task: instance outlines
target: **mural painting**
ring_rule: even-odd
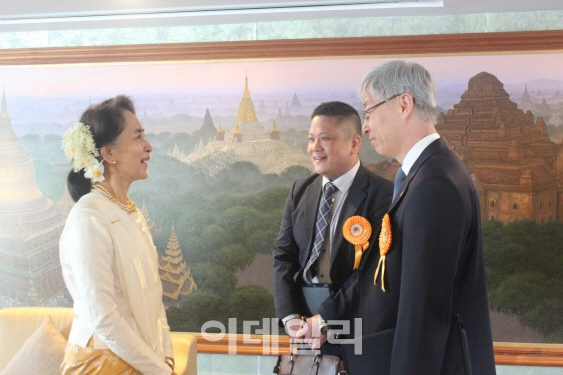
[[[0,126],[0,306],[73,306],[62,279],[58,254],[58,239],[73,203],[64,186],[70,166],[61,149],[61,137],[88,106],[121,93],[131,96],[154,149],[149,165],[149,179],[132,184],[130,194],[146,218],[159,253],[163,296],[172,330],[199,332],[205,321],[216,320],[226,325],[228,318],[236,317],[239,331],[243,321],[274,317],[271,252],[279,229],[283,208],[292,181],[313,172],[306,150],[311,111],[323,101],[341,100],[363,110],[355,89],[364,73],[387,59],[330,59],[287,61],[106,65],[0,68],[0,82],[4,83]],[[495,341],[563,343],[563,182],[563,54],[522,55],[425,57],[412,58],[432,72],[438,88],[437,129],[467,166],[478,189],[484,226],[485,259]],[[399,165],[376,154],[365,138],[360,151],[360,160],[373,171],[393,180]]]

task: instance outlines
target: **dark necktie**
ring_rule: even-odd
[[[400,189],[403,182],[406,176],[402,168],[399,168],[396,175],[395,180],[393,196],[393,200],[394,200],[397,194]]]
[[[333,201],[332,197],[334,192],[338,190],[337,187],[330,182],[327,182],[324,186],[324,193],[321,200],[317,216],[316,225],[314,245],[311,254],[310,258],[304,270],[304,274],[306,275],[309,269],[317,260],[320,254],[326,235],[330,213]],[[306,276],[304,280],[307,280]]]

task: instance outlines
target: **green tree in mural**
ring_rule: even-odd
[[[528,219],[506,224],[496,221],[484,223],[483,231],[486,273],[491,307],[497,310],[514,314],[520,318],[520,322],[543,334],[545,342],[562,342],[563,336],[563,223],[553,222],[541,223]]]
[[[239,288],[232,293],[229,300],[230,312],[232,316],[237,318],[237,331],[243,334],[244,322],[256,321],[260,324],[251,326],[251,333],[255,333],[256,329],[263,329],[263,318],[271,318],[275,317],[274,303],[272,294],[262,287],[252,285]]]
[[[229,297],[234,290],[237,281],[235,275],[226,267],[222,265],[209,262],[202,262],[194,264],[191,268],[192,275],[197,282],[198,288],[205,291],[210,291],[223,298]]]
[[[306,168],[302,166],[290,166],[282,171],[279,176],[281,181],[288,181],[292,182],[299,178],[309,175],[312,172]]]
[[[490,292],[491,306],[496,309],[503,310],[522,316],[531,310],[539,302],[550,296],[550,292],[548,288],[548,280],[543,273],[532,272],[522,273],[512,275],[507,278],[496,288]]]
[[[196,205],[203,208],[183,211],[176,211],[178,216],[175,220],[175,227],[185,260],[191,267],[191,273],[198,286],[198,290],[187,296],[182,302],[179,308],[170,308],[168,314],[172,326],[199,332],[203,323],[209,320],[216,320],[227,326],[228,318],[237,318],[237,332],[242,333],[243,321],[260,321],[264,318],[271,318],[275,316],[272,294],[260,286],[253,285],[236,289],[236,272],[244,269],[252,263],[258,253],[271,253],[279,228],[282,213],[289,188],[276,186],[266,189],[253,195],[242,196],[222,195],[212,198],[199,197]],[[218,297],[225,303],[218,310],[213,303]],[[165,246],[166,235],[155,241],[159,247]],[[203,299],[202,294],[211,298],[211,302]],[[252,326],[252,332],[261,326]],[[195,322],[189,322],[190,317],[194,317]],[[173,206],[182,206],[179,201]],[[215,309],[212,313],[209,309]]]
[[[248,266],[253,262],[255,258],[255,254],[253,253],[247,248],[239,244],[231,244],[233,245],[228,245],[221,248],[217,255],[217,262],[231,272],[244,269]]]
[[[179,308],[171,308],[167,309],[167,318],[172,331],[200,332],[203,324],[213,320],[218,321],[227,326],[228,308],[228,304],[225,303],[225,299],[212,291],[201,289],[197,289],[183,299]],[[209,329],[209,333],[218,332],[217,330]]]
[[[547,339],[544,341],[561,343],[563,338],[562,334],[563,332],[563,302],[561,299],[551,298],[546,298],[537,305],[528,310],[522,317],[521,322],[530,326],[547,335]]]

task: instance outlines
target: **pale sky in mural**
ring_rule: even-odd
[[[389,59],[329,59],[320,60],[209,63],[159,64],[35,67],[0,68],[0,81],[11,96],[20,95],[112,95],[120,93],[130,94],[148,92],[178,92],[207,95],[240,94],[244,87],[244,75],[248,73],[251,94],[281,93],[314,91],[355,90],[362,76],[373,67]],[[536,79],[563,80],[563,54],[522,54],[516,55],[456,56],[442,57],[419,57],[406,59],[421,63],[431,72],[438,86],[465,83],[474,75],[482,71],[492,73],[505,84],[516,84]]]

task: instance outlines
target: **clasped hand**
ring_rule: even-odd
[[[298,318],[294,318],[287,321],[285,327],[288,334],[298,343],[305,343],[311,346],[311,349],[315,350],[319,350],[322,345],[327,341],[327,336],[321,334],[319,326],[319,315],[310,317],[305,320]]]

